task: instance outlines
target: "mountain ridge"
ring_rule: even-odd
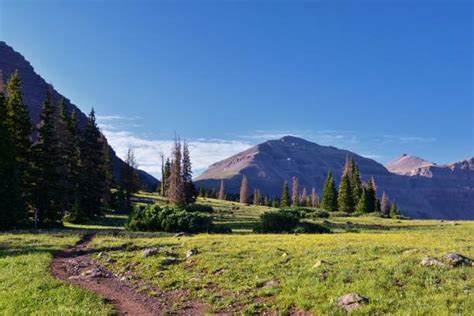
[[[279,197],[285,180],[291,182],[293,176],[298,176],[300,188],[310,190],[314,187],[321,194],[324,181],[328,171],[331,169],[338,184],[347,156],[351,156],[359,166],[364,181],[373,176],[377,184],[379,198],[383,190],[387,192],[391,198],[396,200],[406,215],[417,218],[431,218],[474,219],[474,193],[474,177],[466,176],[464,180],[460,181],[449,179],[449,187],[444,187],[442,181],[438,177],[432,178],[417,175],[411,176],[394,174],[381,164],[369,158],[364,157],[350,151],[330,146],[324,146],[293,136],[287,136],[277,140],[270,140],[254,146],[240,153],[213,164],[195,180],[197,187],[214,188],[218,189],[221,179],[225,179],[225,186],[228,193],[238,193],[241,179],[244,174],[248,177],[251,191],[256,188],[273,197]]]
[[[16,51],[4,41],[0,41],[0,69],[3,74],[3,80],[6,81],[16,69],[18,70],[23,84],[23,99],[28,108],[32,124],[35,126],[40,122],[40,116],[42,108],[42,103],[45,97],[46,93],[50,86],[42,76],[36,72],[30,62],[20,53]],[[87,120],[87,116],[81,109],[60,93],[53,87],[53,96],[56,101],[64,98],[69,113],[73,110],[77,112],[79,124],[83,127]],[[138,170],[142,182],[148,189],[153,190],[160,182],[151,175],[142,170]],[[113,155],[114,175],[116,179],[120,178],[121,171],[124,166],[125,162],[117,156],[111,146]]]

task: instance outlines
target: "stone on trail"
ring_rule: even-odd
[[[472,266],[474,265],[474,261],[471,259],[456,253],[449,253],[445,255],[446,260],[452,267],[463,266]]]
[[[188,258],[192,256],[197,255],[199,253],[198,250],[199,249],[193,248],[189,250],[188,250],[186,254],[186,258]]]
[[[337,304],[342,307],[345,311],[350,312],[355,310],[358,309],[370,301],[369,300],[368,298],[355,293],[350,293],[342,296],[337,299]]]
[[[423,258],[420,264],[424,266],[437,266],[444,267],[445,265],[444,263],[437,259],[433,257],[428,256],[428,257]]]
[[[152,247],[154,248],[150,248],[143,250],[143,256],[146,257],[152,256],[158,253],[159,252],[159,248],[157,247]]]

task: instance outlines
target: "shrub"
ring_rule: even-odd
[[[161,208],[156,205],[148,205],[144,206],[136,206],[130,215],[127,222],[126,227],[128,230],[141,231],[155,231],[178,232],[187,232],[191,233],[204,232],[209,232],[213,229],[212,222],[212,218],[205,214],[195,212],[191,212],[168,206]]]
[[[196,212],[209,213],[213,213],[214,211],[213,207],[211,205],[207,204],[200,204],[194,203],[186,206],[184,209],[189,212]]]
[[[319,209],[302,207],[298,207],[294,208],[284,208],[280,210],[283,212],[288,213],[294,215],[300,219],[305,218],[329,218],[330,214],[327,212],[323,210]]]
[[[306,222],[301,222],[298,216],[294,214],[296,212],[285,210],[278,211],[266,212],[261,215],[260,222],[255,231],[262,233],[329,233],[330,229],[326,227],[319,224],[312,223]]]
[[[266,212],[262,214],[260,219],[260,223],[257,229],[259,232],[266,233],[279,233],[284,232],[288,233],[293,232],[294,229],[300,222],[298,217],[288,212],[280,211],[273,211],[271,212]]]

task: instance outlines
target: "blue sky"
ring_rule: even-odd
[[[118,1],[0,0],[0,38],[23,54],[43,77],[86,112],[94,105],[99,116],[102,129],[122,156],[128,146],[134,146],[141,168],[157,174],[157,152],[166,151],[175,132],[190,140],[193,162],[198,173],[209,164],[264,140],[291,134],[323,144],[349,149],[384,163],[404,153],[414,154],[439,163],[448,163],[474,155],[473,48],[473,5],[470,1],[173,1]]]

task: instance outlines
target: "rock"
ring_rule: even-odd
[[[350,312],[360,308],[361,307],[369,302],[368,298],[355,293],[350,293],[342,296],[337,299],[337,304],[342,307],[345,311]]]
[[[471,259],[456,253],[449,253],[445,255],[446,260],[452,267],[463,266],[472,266],[474,265],[474,261]]]
[[[175,264],[180,262],[180,260],[178,258],[174,257],[167,257],[162,261],[162,265],[170,265]]]
[[[264,288],[270,289],[275,287],[279,285],[279,281],[277,280],[269,280],[271,281],[267,281],[264,285]]]
[[[442,267],[446,265],[445,264],[439,260],[433,257],[428,256],[428,257],[423,258],[420,264],[424,266],[438,266]]]
[[[188,250],[186,254],[186,258],[188,258],[195,255],[199,253],[197,249],[195,248],[191,248],[193,249]]]
[[[192,236],[191,234],[184,232],[181,232],[177,233],[173,236],[175,237],[179,237]]]
[[[158,253],[159,252],[159,248],[158,247],[154,247],[152,248],[148,248],[144,250],[143,251],[143,256],[146,257],[152,256]]]
[[[281,257],[287,257],[288,255],[286,252],[282,254]]]
[[[313,268],[317,268],[322,265],[325,264],[330,264],[330,263],[323,260],[317,260],[313,266],[311,267]]]

